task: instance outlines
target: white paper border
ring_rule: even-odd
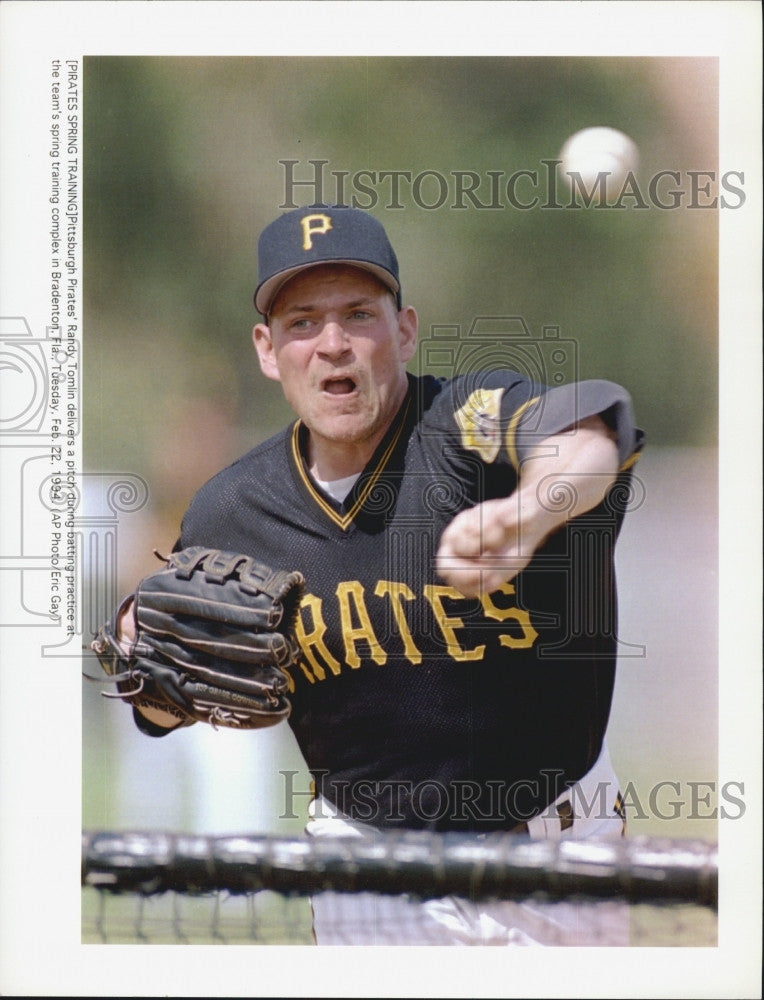
[[[514,996],[760,996],[761,772],[760,596],[761,258],[761,11],[756,2],[501,3],[353,3],[4,2],[1,6],[2,315],[19,302],[45,304],[49,289],[38,283],[35,259],[42,216],[29,196],[41,182],[33,123],[39,111],[45,120],[49,59],[113,54],[150,55],[666,55],[719,56],[721,76],[721,171],[745,165],[747,201],[744,210],[721,214],[721,473],[722,533],[720,605],[723,644],[720,668],[721,780],[746,780],[747,821],[720,827],[722,858],[720,940],[718,949],[560,950],[441,950],[421,956],[417,949],[354,949],[351,958],[332,949],[164,948],[82,946],[80,941],[78,864],[80,825],[80,690],[77,677],[49,665],[34,671],[16,669],[26,658],[23,635],[1,635],[0,718],[2,905],[0,909],[0,993],[33,995]],[[36,330],[46,326],[43,307],[27,317]]]

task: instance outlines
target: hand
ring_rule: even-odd
[[[298,651],[294,631],[305,580],[300,572],[275,569],[243,553],[191,546],[161,558],[165,567],[143,579],[110,620],[99,629],[91,645],[106,672],[117,686],[117,692],[106,696],[123,699],[164,729],[166,714],[176,719],[175,728],[199,722],[245,730],[272,727],[288,717],[291,707],[288,697],[289,677],[285,671],[293,664]]]
[[[526,457],[520,475],[520,487],[508,497],[486,501],[457,515],[443,533],[436,559],[437,571],[445,581],[469,598],[490,592],[519,574],[528,564],[543,541],[568,520],[588,511],[601,502],[614,480],[618,469],[618,453],[615,435],[597,415],[582,420],[576,425],[546,439]],[[558,485],[572,499],[569,504],[560,505],[543,499],[553,494]]]
[[[510,497],[486,501],[457,515],[443,533],[436,559],[437,572],[446,582],[468,597],[493,591],[519,574],[530,562],[536,550],[555,525],[555,518],[522,492],[518,491]]]

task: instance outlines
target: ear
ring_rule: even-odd
[[[261,372],[268,378],[280,382],[280,374],[277,366],[270,328],[265,324],[257,324],[252,331],[253,343],[258,356]]]
[[[399,311],[398,318],[398,323],[400,335],[400,348],[402,360],[408,362],[414,355],[416,348],[418,332],[418,317],[414,308],[410,306],[406,306]]]

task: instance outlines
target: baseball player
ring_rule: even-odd
[[[397,257],[381,224],[366,212],[346,207],[316,205],[283,214],[260,237],[254,345],[263,376],[279,381],[296,421],[225,469],[199,490],[185,514],[175,553],[239,552],[265,566],[297,572],[301,585],[290,638],[295,656],[281,661],[284,686],[259,712],[262,718],[277,700],[280,708],[266,724],[287,715],[316,787],[307,830],[312,835],[366,836],[396,828],[513,832],[533,838],[620,837],[625,830],[605,737],[613,691],[617,648],[614,554],[633,465],[643,444],[625,389],[601,380],[550,386],[507,368],[457,373],[449,379],[409,375],[407,365],[416,352],[418,321],[414,308],[403,302]],[[545,943],[553,926],[557,943],[601,943],[598,929],[582,939],[580,909],[508,903],[472,907],[450,899],[419,905],[405,899],[376,903],[328,894],[313,900],[317,943]],[[95,644],[144,733],[157,737],[197,720],[242,724],[236,708],[197,709],[184,678],[180,692],[146,644],[153,630],[139,588],[114,616],[112,644]],[[381,931],[383,908],[397,931]]]

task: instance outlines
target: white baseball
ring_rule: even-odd
[[[561,161],[560,168],[567,182],[571,183],[570,173],[579,173],[583,182],[589,187],[595,182],[599,174],[605,171],[608,175],[606,179],[608,189],[617,192],[629,173],[636,170],[639,160],[639,152],[636,144],[628,135],[616,129],[608,127],[592,127],[581,130],[570,137],[564,144],[559,157]]]

